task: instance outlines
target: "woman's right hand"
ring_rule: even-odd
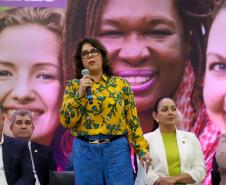
[[[142,155],[144,156],[140,157],[140,161],[142,165],[146,168],[146,173],[151,165],[151,163],[152,159],[149,154],[145,154],[147,155]]]
[[[82,97],[86,95],[86,89],[87,87],[91,87],[93,83],[93,80],[91,76],[87,75],[83,76],[80,80],[79,91],[79,97]]]

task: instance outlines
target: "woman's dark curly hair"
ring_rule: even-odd
[[[97,49],[98,49],[102,56],[103,62],[103,71],[107,76],[111,76],[113,75],[112,70],[109,63],[108,53],[106,49],[103,45],[102,43],[95,39],[91,38],[84,38],[78,43],[76,51],[74,52],[73,59],[74,63],[76,67],[76,72],[75,76],[78,80],[79,79],[82,77],[81,72],[84,67],[82,62],[81,53],[83,45],[88,43]]]

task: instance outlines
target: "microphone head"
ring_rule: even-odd
[[[81,71],[81,75],[84,76],[91,74],[90,73],[88,69],[84,69]]]

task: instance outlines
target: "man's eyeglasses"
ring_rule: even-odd
[[[96,48],[92,48],[94,49],[89,50],[91,51],[85,50],[81,52],[81,57],[82,59],[86,59],[90,57],[94,57],[98,55],[99,54],[99,50]]]
[[[32,124],[33,123],[29,120],[24,121],[20,120],[17,120],[15,123],[15,124],[20,126],[24,124],[23,123],[27,126],[31,126]]]

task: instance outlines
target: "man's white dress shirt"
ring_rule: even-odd
[[[32,167],[34,175],[36,182],[35,180],[35,185],[40,185],[40,184],[37,174],[34,163],[32,154],[31,145],[31,141],[29,141],[28,144],[29,149],[32,163]]]
[[[2,145],[4,141],[4,137],[2,133],[1,135],[0,146],[0,184],[3,185],[8,185],[6,179],[4,167],[3,161],[2,146]]]

